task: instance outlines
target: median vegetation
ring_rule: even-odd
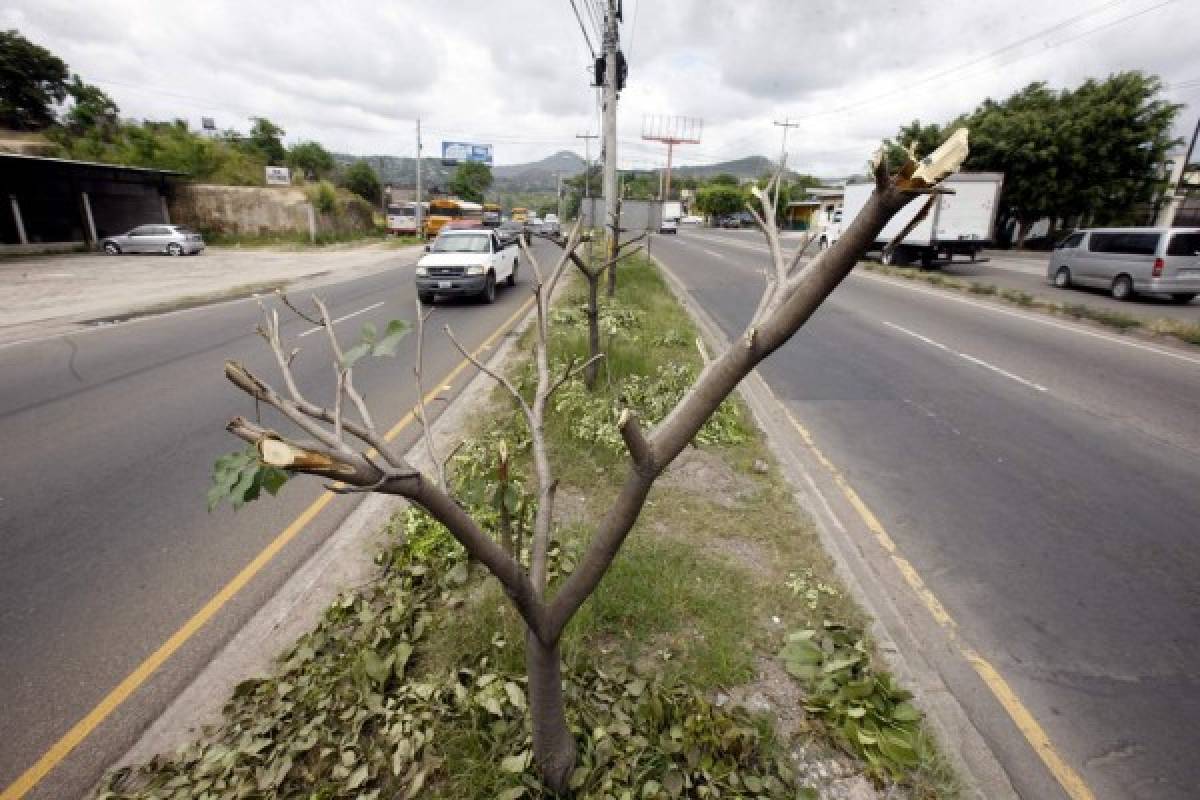
[[[994,297],[1020,307],[1092,322],[1124,332],[1136,330],[1152,335],[1167,337],[1190,345],[1200,345],[1200,324],[1165,318],[1149,320],[1126,313],[1093,307],[1079,303],[1060,303],[1042,300],[1027,292],[975,281],[970,281],[947,276],[935,271],[925,271],[914,268],[895,267],[871,262],[864,262],[860,265],[868,271],[917,282],[923,282],[938,288]]]
[[[580,754],[569,780],[573,797],[872,797],[879,786],[895,797],[955,797],[956,779],[940,758],[909,695],[890,678],[863,632],[865,619],[838,582],[808,517],[798,508],[740,401],[727,400],[652,490],[640,518],[606,576],[564,632],[562,656],[567,718]],[[180,752],[107,777],[100,798],[161,798],[197,796],[515,798],[551,797],[533,764],[524,658],[525,626],[492,576],[466,559],[462,547],[426,513],[413,507],[395,516],[376,582],[339,598],[318,627],[283,654],[276,675],[241,683],[226,707],[223,723]],[[620,490],[624,446],[617,429],[620,408],[635,408],[648,427],[670,408],[702,364],[694,327],[648,260],[623,263],[618,293],[600,309],[606,356],[592,393],[577,376],[554,397],[546,422],[547,444],[560,478],[548,564],[550,593],[576,568],[595,523]],[[475,518],[527,551],[538,498],[525,420],[511,396],[499,391],[450,462],[451,487]],[[556,366],[589,353],[583,286],[569,288],[552,316],[551,359]],[[531,392],[536,373],[526,358],[510,365],[509,375],[520,392]]]

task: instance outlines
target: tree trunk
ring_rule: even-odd
[[[1032,224],[1024,220],[1018,220],[1018,232],[1016,245],[1016,249],[1024,249],[1026,239]]]
[[[588,303],[587,314],[588,328],[589,358],[593,358],[601,352],[600,347],[599,319],[598,300],[600,274],[593,277],[588,274]],[[598,361],[592,361],[586,367],[584,373],[585,384],[589,390],[594,389],[598,373],[599,365]]]
[[[528,697],[532,731],[534,759],[544,782],[558,794],[566,794],[576,759],[576,743],[566,722],[558,645],[545,646],[531,630],[526,632],[526,664],[528,676]]]

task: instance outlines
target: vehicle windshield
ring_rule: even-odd
[[[485,253],[489,251],[488,241],[490,237],[486,235],[456,235],[439,237],[435,240],[431,248],[431,252],[438,253]]]

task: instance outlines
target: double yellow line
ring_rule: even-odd
[[[85,716],[81,719],[57,741],[28,769],[0,793],[0,800],[20,800],[80,744],[114,711],[125,702],[183,645],[206,624],[330,503],[335,494],[325,490],[240,571],[160,646],[117,685]],[[532,307],[534,300],[530,297],[486,339],[472,354],[476,359]],[[443,386],[450,384],[471,364],[465,357],[425,395],[424,401],[429,404],[441,391]],[[385,440],[390,442],[414,420],[415,416],[411,410],[384,435]]]

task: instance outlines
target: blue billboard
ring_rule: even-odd
[[[487,145],[457,142],[450,142],[442,141],[442,162],[447,165],[451,165],[469,161],[478,162],[491,166],[493,162],[492,145]]]

